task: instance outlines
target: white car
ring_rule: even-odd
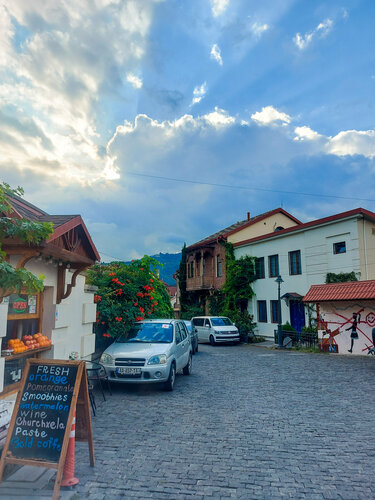
[[[137,383],[164,383],[166,390],[173,390],[176,374],[181,369],[185,375],[190,375],[192,368],[192,348],[189,334],[183,321],[171,319],[155,319],[137,322],[126,335],[121,336],[103,352],[100,361],[104,367],[111,382]]]
[[[193,326],[197,332],[199,342],[208,342],[212,345],[219,343],[238,343],[240,339],[239,331],[229,318],[222,316],[201,316],[192,318],[192,322]]]

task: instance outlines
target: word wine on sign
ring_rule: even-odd
[[[95,462],[94,458],[93,441],[86,369],[83,361],[68,361],[33,359],[27,361],[22,380],[22,387],[18,395],[0,462],[0,481],[6,463],[34,465],[57,469],[53,498],[57,500],[67,451],[70,432],[75,412],[80,425],[77,429],[77,439],[88,442],[90,454],[90,463],[93,467]]]

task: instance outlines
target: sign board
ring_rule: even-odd
[[[21,390],[18,395],[0,463],[0,482],[5,463],[41,466],[57,469],[53,499],[58,498],[61,480],[74,413],[77,412],[77,421],[85,423],[77,428],[77,440],[87,441],[89,445],[91,466],[94,464],[93,441],[87,379],[85,363],[81,361],[69,361],[32,359],[27,361],[23,377]]]

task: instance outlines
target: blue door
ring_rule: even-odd
[[[300,301],[294,300],[290,300],[289,304],[290,310],[290,319],[291,325],[296,331],[300,333],[305,325],[305,317],[304,304]]]

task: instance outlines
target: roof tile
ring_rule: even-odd
[[[368,280],[364,281],[316,285],[312,285],[310,289],[303,299],[303,302],[325,302],[353,300],[366,300],[375,299],[375,280]]]

